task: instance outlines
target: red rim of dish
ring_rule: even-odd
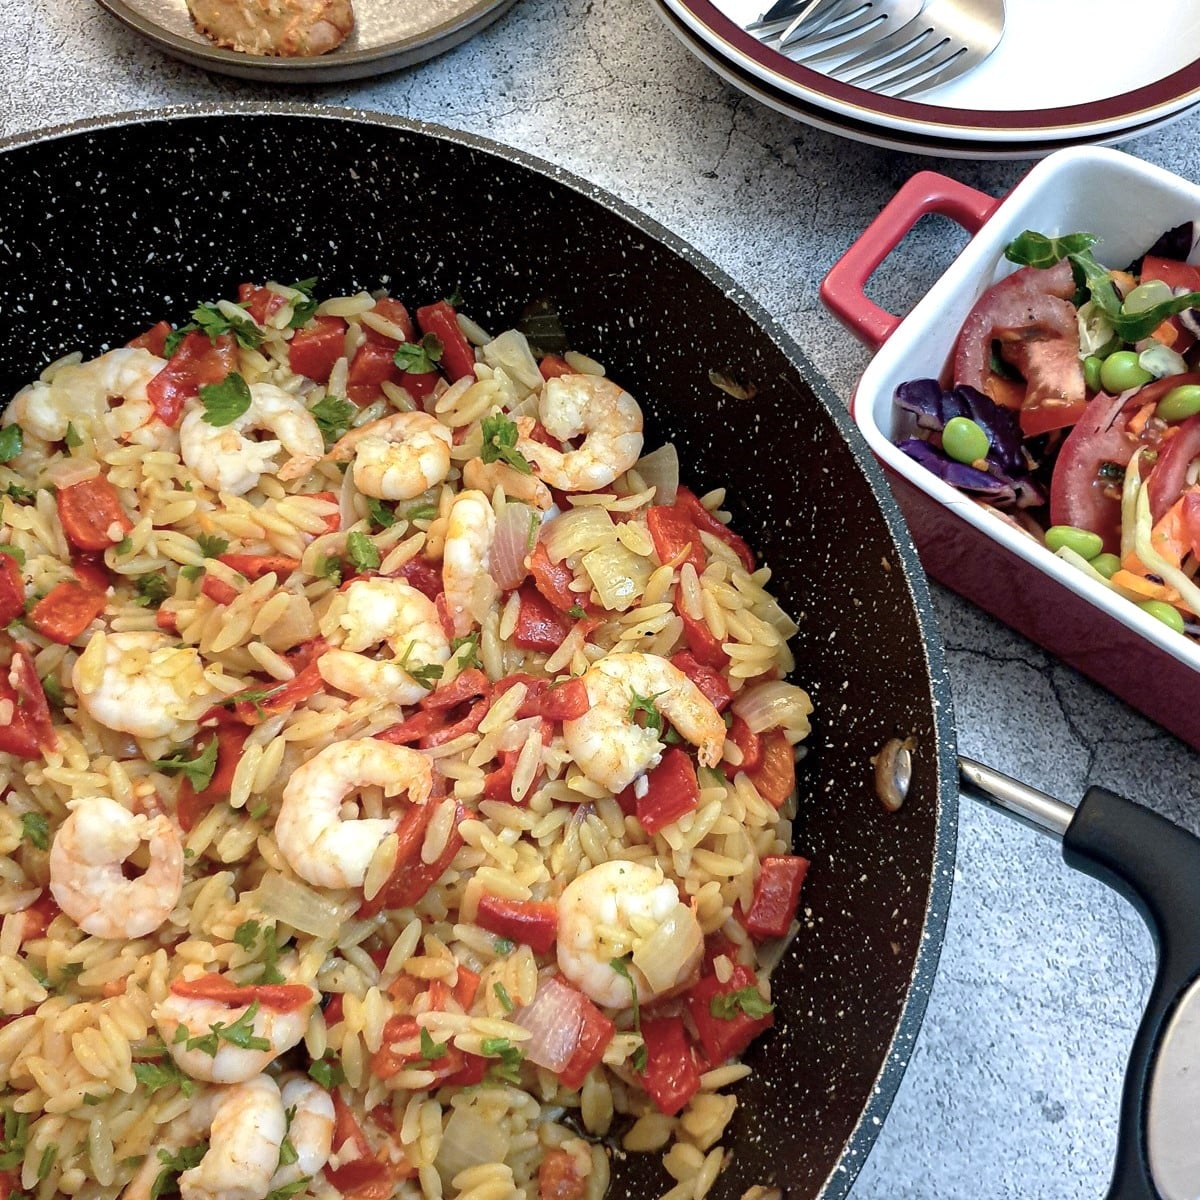
[[[805,92],[828,97],[863,113],[868,121],[872,112],[926,128],[943,127],[960,131],[972,128],[1000,131],[1028,130],[1043,133],[1055,129],[1085,128],[1124,118],[1133,126],[1154,119],[1147,114],[1175,100],[1181,108],[1191,93],[1200,101],[1200,58],[1154,82],[1113,96],[1072,105],[1033,109],[981,109],[953,108],[884,96],[839,81],[792,61],[743,30],[707,0],[674,0],[714,37],[714,48],[723,53],[720,42],[730,46],[768,73],[786,79]]]

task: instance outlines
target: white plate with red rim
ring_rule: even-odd
[[[1082,10],[1078,0],[1006,0],[1006,29],[999,47],[977,68],[914,101],[887,97],[840,82],[793,61],[745,31],[744,26],[770,7],[769,0],[663,0],[671,12],[720,57],[784,94],[836,116],[913,136],[986,143],[1111,140],[1177,115],[1200,102],[1200,4],[1195,0],[1090,0]]]
[[[941,158],[1004,160],[1027,160],[1044,156],[1060,149],[1084,143],[1110,144],[1152,132],[1182,118],[1189,110],[1185,108],[1106,136],[1009,142],[991,141],[986,143],[892,130],[882,125],[855,121],[799,100],[737,66],[731,59],[722,56],[706,41],[702,39],[669,8],[665,0],[653,0],[655,10],[679,40],[696,58],[724,80],[759,102],[785,115],[826,132],[878,147],[909,153],[934,155]]]

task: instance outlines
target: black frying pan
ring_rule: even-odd
[[[732,1200],[755,1184],[786,1186],[789,1200],[844,1197],[877,1132],[911,1051],[937,960],[950,893],[957,799],[950,694],[923,574],[883,479],[858,434],[799,349],[732,281],[658,226],[584,183],[516,152],[404,120],[285,107],[239,106],[107,119],[0,146],[0,390],[7,396],[60,353],[118,345],[162,317],[183,322],[195,303],[233,294],[239,281],[319,276],[324,294],[384,286],[415,304],[460,290],[466,311],[486,327],[504,329],[531,298],[552,297],[574,346],[600,359],[644,405],[648,446],[669,438],[678,445],[686,478],[701,490],[726,484],[736,525],[775,572],[773,588],[800,621],[797,677],[812,693],[817,713],[800,774],[803,799],[794,841],[813,862],[803,897],[804,928],[774,979],[781,1023],[748,1057],[756,1071],[739,1089],[739,1110],[724,1143],[734,1154],[713,1195]],[[907,803],[889,815],[874,794],[871,758],[893,736],[916,739],[915,769]],[[669,1184],[653,1154],[614,1164],[614,1195],[656,1196]],[[753,385],[753,399],[736,401],[709,381],[710,369]]]

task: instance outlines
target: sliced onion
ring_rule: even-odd
[[[494,368],[502,369],[514,383],[522,397],[540,389],[544,381],[524,334],[517,330],[508,330],[483,346],[481,352],[484,361]]]
[[[340,529],[345,530],[349,529],[360,519],[353,504],[358,492],[353,480],[353,469],[347,469],[344,474],[339,492],[339,507]]]
[[[589,1002],[582,994],[555,977],[541,981],[531,1004],[519,1010],[510,1017],[512,1021],[531,1033],[530,1040],[522,1044],[525,1056],[534,1063],[556,1073],[564,1069],[577,1049],[583,1022],[584,1006]]]
[[[655,487],[654,503],[662,505],[675,504],[679,482],[679,461],[676,449],[672,443],[667,443],[639,459],[634,468],[647,485]]]
[[[737,697],[732,706],[736,715],[740,716],[754,733],[760,733],[783,726],[795,726],[798,721],[807,726],[807,716],[812,710],[811,701],[805,692],[797,686],[773,679],[749,688]]]
[[[634,553],[619,542],[613,541],[583,555],[580,561],[591,580],[603,607],[611,611],[623,611],[629,609],[643,593],[654,568],[650,559]]]
[[[46,468],[43,476],[45,483],[63,489],[95,477],[100,474],[100,463],[94,459],[74,458],[64,458]]]
[[[614,539],[615,531],[612,519],[607,510],[593,505],[574,509],[564,513],[544,525],[544,537],[548,554],[552,561],[560,562],[569,557],[586,552]]]
[[[254,905],[264,916],[314,937],[336,939],[344,924],[352,915],[355,905],[339,906],[303,883],[288,879],[275,872],[268,872],[252,895]]]
[[[690,907],[680,902],[650,936],[646,938],[632,955],[632,962],[643,974],[654,995],[661,995],[686,980],[699,964],[703,953],[703,933]]]
[[[536,542],[541,522],[540,513],[530,505],[508,502],[497,520],[490,556],[489,570],[492,578],[502,590],[510,590],[519,586],[529,573],[526,561]]]
[[[472,1102],[455,1105],[445,1127],[435,1161],[435,1166],[446,1185],[450,1184],[456,1175],[471,1167],[485,1163],[502,1163],[509,1153],[510,1143],[505,1123],[483,1115]]]
[[[1178,352],[1152,338],[1147,338],[1144,343],[1138,342],[1137,347],[1140,352],[1138,358],[1139,365],[1158,379],[1186,372],[1188,368],[1186,362]]]

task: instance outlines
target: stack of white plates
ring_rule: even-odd
[[[913,100],[889,98],[836,80],[793,61],[744,29],[770,5],[770,0],[652,0],[669,26],[692,53],[732,84],[775,109],[811,125],[870,144],[944,157],[1035,158],[1069,145],[1123,141],[1166,125],[1200,103],[1200,0],[1007,0],[1006,30],[999,47],[976,69]]]

